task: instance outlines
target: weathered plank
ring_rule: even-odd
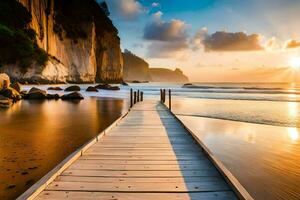
[[[226,200],[237,200],[233,192],[230,191],[212,192],[176,193],[134,193],[100,192],[85,192],[63,191],[45,191],[37,198],[41,200],[43,199],[46,200],[56,200],[73,199],[78,200],[87,199],[116,200],[169,200]]]

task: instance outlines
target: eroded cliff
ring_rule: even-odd
[[[124,80],[127,81],[136,81],[143,82],[150,81],[149,65],[146,61],[127,50],[125,50],[124,54],[123,52],[124,66]]]
[[[20,79],[41,82],[75,82],[79,83],[88,82],[118,82],[122,80],[123,72],[123,60],[120,48],[120,41],[117,30],[101,8],[94,0],[19,0],[28,10],[31,13],[32,19],[30,26],[36,31],[37,44],[49,54],[50,58],[46,66],[37,66],[37,64],[31,65],[25,72],[15,67],[7,66],[3,67],[1,71],[7,72],[13,79]]]

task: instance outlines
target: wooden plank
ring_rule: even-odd
[[[85,154],[79,159],[92,159],[99,160],[97,159],[106,160],[176,160],[174,161],[181,160],[198,160],[202,158],[202,159],[206,158],[204,154],[201,154],[193,156],[185,156],[187,155],[181,156],[169,156],[171,155],[165,156],[161,156],[143,155],[138,156],[136,155],[132,155],[128,156],[124,155],[123,156],[119,155],[114,156],[112,155],[89,155]]]
[[[202,158],[204,159],[190,160],[95,160],[89,159],[91,160],[83,159],[80,158],[76,161],[81,163],[96,164],[100,164],[119,165],[162,165],[197,165],[203,162],[204,161],[208,161],[208,159],[204,157]]]
[[[123,170],[130,171],[151,171],[155,170],[166,171],[170,171],[189,170],[193,170],[210,169],[213,167],[211,163],[207,161],[203,161],[202,163],[198,163],[197,165],[181,165],[177,164],[173,165],[126,165],[114,165],[108,164],[110,165],[102,164],[90,164],[77,162],[70,166],[69,169],[73,169],[92,170],[100,170],[121,171],[125,171]]]
[[[237,200],[233,192],[229,191],[213,192],[206,192],[184,193],[119,193],[113,192],[115,193],[101,192],[85,192],[63,191],[45,191],[36,199],[43,200],[60,200],[69,199],[80,200],[85,199],[90,200],[90,199],[113,200],[168,200],[166,199],[173,200]]]
[[[100,192],[199,192],[204,191],[206,192],[225,191],[230,189],[228,185],[222,180],[221,181],[201,182],[196,182],[184,183],[186,182],[178,183],[158,183],[160,184],[154,183],[133,183],[135,182],[129,183],[125,182],[105,183],[98,182],[97,184],[89,182],[66,182],[54,181],[47,187],[47,191],[57,191],[61,190],[66,191],[77,191]]]
[[[145,178],[152,177],[192,177],[213,176],[218,176],[220,175],[216,169],[212,168],[207,170],[189,171],[138,171],[111,171],[91,170],[75,170],[68,169],[63,172],[62,175],[67,176],[86,176],[97,177],[95,176],[104,177],[137,177],[135,178],[141,177]]]
[[[99,183],[97,182],[104,183],[116,183],[120,182],[131,183],[141,183],[139,184],[146,183],[181,183],[200,182],[208,182],[221,181],[225,181],[220,177],[188,177],[184,178],[180,177],[164,178],[129,178],[123,178],[103,177],[95,177],[75,176],[60,176],[55,179],[55,181],[64,182],[88,182]]]

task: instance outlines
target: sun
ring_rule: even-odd
[[[300,57],[291,57],[289,60],[289,66],[294,69],[300,69]]]

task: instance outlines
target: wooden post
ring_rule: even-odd
[[[137,93],[138,92],[134,91],[134,104],[136,104],[137,100]]]
[[[137,93],[137,102],[141,101],[140,100],[140,90],[138,90]]]
[[[166,90],[164,88],[163,93],[163,103],[165,103],[166,97]]]
[[[162,89],[160,89],[160,100],[162,103]]]
[[[143,94],[145,93],[141,92],[141,101],[143,101]]]
[[[130,92],[130,108],[132,108],[133,104],[133,89],[131,87]]]
[[[171,104],[172,106],[171,101],[171,89],[169,89],[169,110],[171,110]]]

